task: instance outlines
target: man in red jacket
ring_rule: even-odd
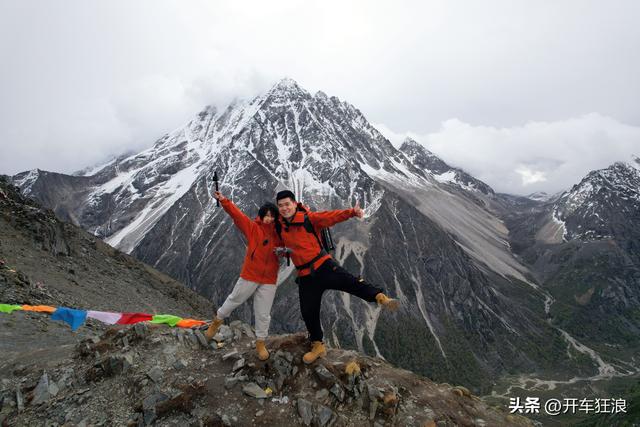
[[[324,250],[318,235],[320,229],[329,227],[353,217],[363,218],[364,212],[357,202],[353,209],[316,212],[309,211],[301,204],[296,202],[294,194],[289,189],[278,193],[276,197],[280,217],[276,225],[283,243],[292,251],[290,256],[298,272],[298,285],[301,313],[309,333],[312,344],[311,351],[303,355],[303,361],[308,364],[313,362],[319,357],[326,355],[326,349],[323,343],[323,333],[320,320],[321,299],[325,290],[331,289],[346,292],[370,302],[376,302],[382,306],[393,310],[397,309],[399,302],[386,296],[382,289],[355,277],[335,262],[331,255]]]
[[[269,356],[264,340],[267,336],[271,317],[270,313],[276,290],[276,285],[279,266],[279,260],[273,249],[282,245],[279,238],[275,231],[275,221],[278,217],[277,207],[271,203],[266,203],[259,209],[258,216],[253,221],[248,217],[230,200],[223,196],[220,192],[216,191],[214,195],[245,237],[247,241],[247,248],[240,276],[231,293],[220,308],[205,334],[209,341],[213,338],[225,318],[229,316],[232,311],[253,295],[255,320],[256,344],[256,350],[260,360],[266,360]]]

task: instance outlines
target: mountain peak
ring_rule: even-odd
[[[308,93],[293,79],[288,77],[284,77],[272,86],[268,93],[275,93],[273,92],[280,93],[284,92],[287,93],[297,93],[295,92]]]

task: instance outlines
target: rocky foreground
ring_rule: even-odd
[[[4,426],[105,426],[110,425],[145,426],[246,426],[250,425],[289,426],[293,425],[318,426],[483,426],[532,425],[529,420],[492,408],[464,388],[435,383],[408,371],[397,369],[380,359],[363,356],[357,352],[331,349],[325,359],[308,367],[300,361],[306,347],[306,338],[301,334],[272,337],[267,341],[272,356],[265,363],[258,360],[252,347],[254,336],[249,325],[234,320],[229,326],[223,326],[213,342],[207,343],[201,331],[140,324],[128,327],[112,327],[102,334],[86,338],[76,345],[71,358],[63,359],[43,370],[41,364],[23,360],[5,367],[0,386],[0,423]],[[35,316],[15,312],[12,316]]]

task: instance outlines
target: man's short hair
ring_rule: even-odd
[[[282,200],[283,199],[290,198],[293,200],[291,201],[296,201],[295,196],[293,192],[289,190],[284,190],[279,192],[278,192],[276,196],[276,201]]]

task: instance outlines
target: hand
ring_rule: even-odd
[[[227,200],[226,199],[226,197],[222,195],[219,191],[215,191],[213,196],[216,200],[221,201]]]
[[[353,209],[355,216],[359,218],[363,218],[364,216],[364,210],[360,207],[359,202],[360,201],[356,201],[356,203]]]

